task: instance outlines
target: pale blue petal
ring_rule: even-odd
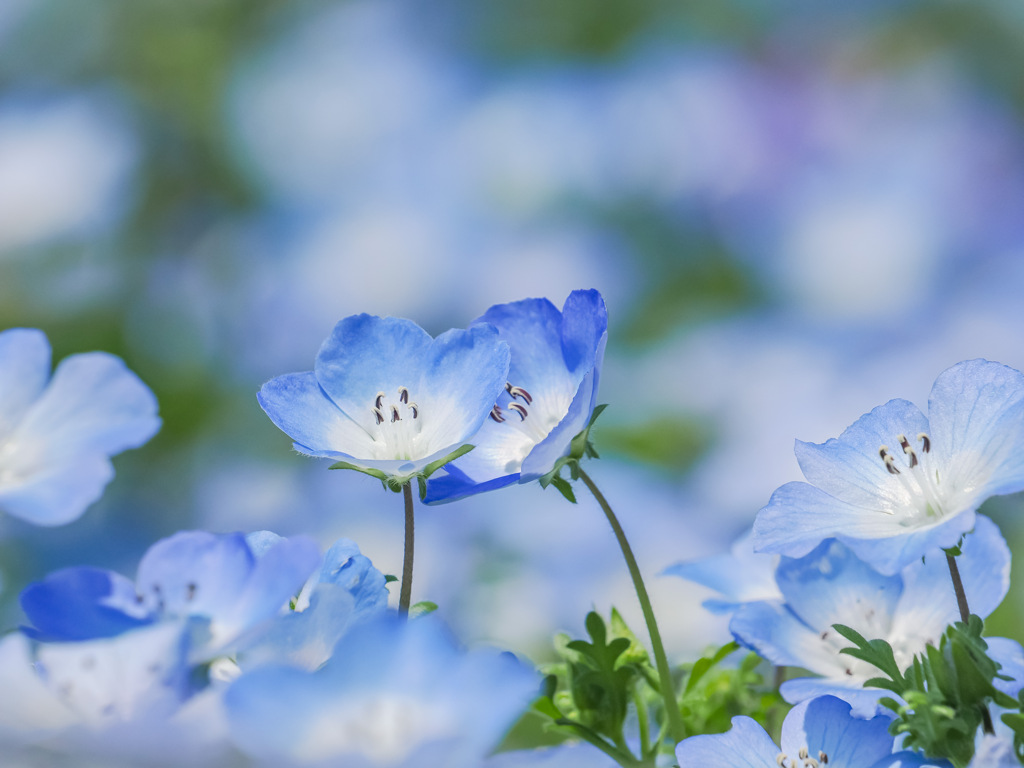
[[[561,343],[565,366],[571,372],[576,374],[600,367],[603,348],[602,339],[607,337],[607,310],[603,299],[599,292],[593,289],[573,291],[566,300],[562,313]]]
[[[357,455],[365,457],[371,455],[373,440],[366,430],[343,413],[324,392],[312,372],[285,374],[265,383],[258,396],[258,401],[273,423],[293,439],[297,450],[308,455],[330,458]]]
[[[1024,685],[1024,649],[1018,641],[1012,639],[999,637],[986,637],[985,640],[988,646],[989,656],[1001,666],[998,674],[1007,676],[1010,680],[1004,680],[997,677],[993,682],[995,688],[1016,699],[1020,690]]]
[[[891,711],[882,706],[878,702],[880,698],[887,696],[891,698],[895,695],[883,689],[865,688],[857,684],[844,685],[842,681],[831,678],[797,678],[781,683],[780,692],[785,701],[795,704],[826,695],[838,698],[850,705],[852,717],[869,719],[882,714],[891,719]]]
[[[386,610],[389,595],[385,576],[373,566],[369,558],[361,554],[358,546],[350,540],[342,538],[335,542],[325,555],[322,562],[318,577],[320,583],[337,585],[351,593],[355,600],[355,618],[360,621]]]
[[[902,581],[899,576],[883,576],[854,555],[850,550],[835,540],[827,540],[808,555],[800,559],[782,558],[776,572],[776,582],[790,609],[811,628],[826,630],[837,622],[860,628],[874,625],[885,631],[902,592]]]
[[[732,718],[732,728],[725,733],[693,736],[685,739],[676,746],[676,756],[681,766],[700,766],[704,768],[778,768],[776,758],[780,751],[765,730],[753,719],[743,716]]]
[[[888,538],[858,538],[840,534],[836,536],[860,558],[882,573],[889,574],[897,573],[908,564],[940,549],[955,546],[962,535],[974,527],[976,516],[973,511],[966,511],[927,527],[903,529],[906,533]]]
[[[49,343],[44,333],[36,329],[16,328],[0,332],[0,441],[6,439],[32,403],[42,394],[50,375],[51,356]]]
[[[154,435],[160,426],[155,398],[149,388],[116,357],[101,351],[70,356],[61,362],[47,388],[26,413],[12,439],[19,443],[19,454],[32,455],[35,449],[46,455],[46,461],[75,460],[84,453],[112,454],[141,445]],[[39,462],[40,458],[33,455],[24,461]],[[13,466],[25,467],[20,458]]]
[[[984,495],[1004,494],[1024,489],[1024,375],[1009,367],[985,360],[978,359],[959,363],[943,372],[936,380],[929,398],[929,414],[934,451],[948,461],[946,468],[952,482],[964,486],[984,487]]]
[[[887,732],[891,719],[881,716],[867,720],[851,717],[850,704],[831,696],[823,696],[800,703],[788,714],[783,724],[781,738],[781,751],[794,756],[801,748],[806,748],[811,756],[817,758],[820,751],[829,756],[829,763],[856,768],[868,768],[877,761],[891,755],[893,746],[893,736]]]
[[[876,408],[862,416],[836,439],[831,439],[820,445],[797,441],[794,453],[808,482],[834,497],[853,506],[874,510],[894,512],[907,506],[908,494],[896,476],[888,472],[880,455],[880,448],[885,446],[896,461],[896,467],[903,468],[907,463],[898,439],[902,434],[914,445],[917,434],[928,431],[928,420],[912,402],[896,399]]]
[[[540,442],[531,451],[523,461],[520,482],[527,482],[543,475],[550,471],[557,460],[569,453],[572,439],[587,426],[593,410],[599,369],[594,368],[584,376],[566,414],[554,429]]]
[[[904,591],[894,615],[894,635],[920,638],[922,642],[936,644],[947,625],[960,620],[959,613],[945,554],[938,550],[927,556],[924,562],[916,560],[902,570]],[[1009,589],[1010,567],[1010,551],[997,526],[985,516],[977,516],[974,532],[966,536],[962,549],[963,554],[956,559],[971,612],[985,618],[999,605]]]
[[[511,351],[509,381],[530,391],[535,397],[544,395],[542,381],[549,377],[557,376],[566,380],[570,379],[562,349],[562,315],[548,299],[526,299],[516,302],[493,306],[474,322],[489,323],[497,329],[502,339],[508,343]],[[575,377],[573,387],[579,378]]]
[[[487,417],[505,387],[508,377],[510,354],[508,345],[500,340],[496,328],[481,323],[465,330],[453,329],[438,336],[430,346],[418,383],[419,393],[411,391],[409,396],[418,403],[423,435],[427,437],[427,451],[432,452],[449,452],[469,441]]]
[[[342,411],[369,433],[376,424],[373,409],[378,392],[385,392],[387,397],[397,401],[399,386],[408,387],[414,400],[421,395],[413,390],[427,361],[432,337],[411,320],[362,314],[348,317],[339,322],[319,350],[314,367],[316,378],[327,394]]]
[[[975,754],[968,768],[1018,768],[1021,764],[1016,755],[1012,735],[1007,729],[1006,733],[983,735],[978,742]]]
[[[101,496],[104,488],[114,477],[113,467],[107,458],[97,455],[85,455],[72,462],[53,465],[43,465],[26,477],[0,486],[0,508],[10,514],[36,525],[49,526],[62,525],[77,519],[86,509]]]
[[[798,619],[787,606],[778,602],[762,601],[740,605],[730,620],[729,628],[737,642],[755,651],[764,658],[779,666],[807,666],[812,663],[803,651],[818,634]]]

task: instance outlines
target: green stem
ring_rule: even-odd
[[[580,737],[606,754],[624,768],[636,768],[642,765],[632,754],[615,747],[607,742],[586,726],[566,718],[562,718],[555,721],[557,725],[571,728]]]
[[[405,535],[403,569],[398,612],[402,617],[407,617],[411,601],[411,595],[413,575],[414,537],[414,510],[411,483],[406,483],[403,488],[405,507]]]
[[[962,622],[967,624],[970,614],[965,592],[955,557],[947,552],[947,561]]]
[[[642,694],[641,694],[638,686],[633,685],[633,695],[634,705],[636,709],[638,722],[641,754],[642,758],[647,759],[652,751],[650,747],[650,736],[649,715],[647,705]]]
[[[579,476],[591,492],[603,510],[614,532],[630,573],[649,633],[660,683],[661,694],[664,701],[669,729],[669,733],[676,743],[685,738],[685,729],[676,697],[671,672],[653,610],[645,585],[634,555],[623,530],[618,520],[607,501],[588,475],[580,467]]]

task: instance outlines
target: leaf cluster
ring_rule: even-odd
[[[575,481],[579,479],[580,461],[584,458],[599,458],[599,454],[590,439],[590,431],[597,419],[607,406],[607,404],[600,404],[595,407],[587,426],[572,439],[568,454],[558,459],[550,471],[538,479],[543,489],[553,485],[570,503],[576,503],[576,498],[569,480],[561,476],[562,469],[568,467],[571,479]]]
[[[865,686],[885,689],[899,696],[900,700],[885,696],[879,702],[897,715],[889,730],[894,735],[904,735],[903,746],[923,753],[928,758],[947,758],[958,768],[966,766],[973,756],[976,732],[980,726],[991,733],[992,727],[988,706],[993,703],[1001,707],[1020,709],[1019,703],[996,688],[992,683],[999,675],[1000,665],[988,656],[987,645],[982,637],[983,621],[973,614],[967,623],[957,622],[946,629],[937,646],[929,644],[904,672],[900,670],[890,645],[884,640],[868,640],[849,627],[837,623],[833,628],[856,646],[840,651],[875,666],[885,675],[867,680]]]

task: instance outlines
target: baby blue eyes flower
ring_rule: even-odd
[[[0,332],[0,510],[38,525],[62,525],[79,517],[89,505],[96,501],[114,474],[109,458],[116,453],[145,443],[160,427],[156,401],[151,391],[117,357],[101,352],[80,353],[64,360],[50,378],[51,354],[45,334],[36,329],[13,329]]]
[[[595,290],[576,290],[569,295],[561,312],[548,299],[530,299],[491,307],[478,321],[494,326],[512,350],[507,385],[479,432],[471,439],[476,449],[449,465],[428,483],[426,503],[447,502],[516,482],[528,482],[551,472],[559,459],[569,454],[572,439],[587,427],[595,407],[600,373],[607,337],[607,311],[600,293]]]
[[[415,476],[425,477],[455,454],[468,450],[467,444],[490,412],[507,381],[510,352],[493,327],[481,324],[466,330],[450,330],[434,339],[412,321],[362,314],[341,320],[319,350],[313,371],[280,376],[264,384],[257,399],[271,420],[294,440],[294,449],[306,455],[335,459],[341,467],[358,469],[399,487]]]
[[[777,746],[763,728],[749,717],[733,717],[731,730],[721,734],[695,736],[685,739],[677,746],[676,755],[681,766],[700,766],[706,768],[822,768],[829,765],[844,768],[909,768],[913,766],[936,765],[908,752],[892,753],[894,740],[888,732],[889,718],[882,715],[869,720],[852,718],[849,705],[832,696],[822,696],[800,704],[790,711],[782,725],[781,746]]]
[[[835,537],[848,546],[862,559],[884,573],[892,574],[935,548],[951,548],[974,526],[976,508],[989,497],[1024,490],[1024,374],[986,359],[961,362],[940,374],[931,391],[928,417],[906,400],[893,400],[861,417],[838,438],[819,444],[796,442],[796,455],[808,483],[796,482],[781,486],[757,516],[754,527],[755,549],[797,557],[807,554],[824,538]]]

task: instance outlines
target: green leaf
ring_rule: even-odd
[[[384,576],[386,585],[387,584],[399,581],[398,580],[398,577],[392,574],[387,574]]]
[[[412,619],[424,616],[437,610],[438,608],[437,604],[430,601],[421,601],[412,605],[409,609],[409,618]]]
[[[439,469],[445,465],[464,455],[474,449],[475,445],[466,444],[461,446],[446,456],[427,465],[418,475],[423,478],[427,478]]]
[[[573,489],[569,481],[559,476],[550,477],[549,483],[555,487],[568,501],[574,504],[577,502]]]
[[[735,642],[731,642],[724,645],[720,648],[711,656],[705,656],[699,659],[694,663],[687,680],[686,686],[684,690],[684,695],[689,694],[694,688],[708,670],[715,666],[726,657],[740,648],[739,644]]]
[[[378,469],[357,466],[343,461],[338,461],[327,468],[332,470],[341,469],[352,470],[363,473],[378,479],[388,488],[397,492],[401,490],[401,485],[396,488],[393,486],[394,478]]]

